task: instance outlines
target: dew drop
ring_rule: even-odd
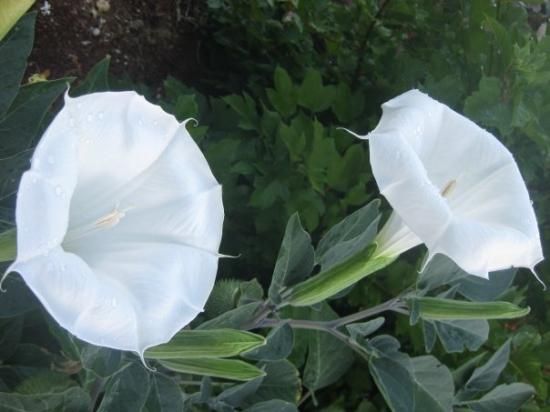
[[[81,109],[82,105],[81,103],[77,103],[77,108],[80,109]]]
[[[54,156],[48,156],[47,161],[50,164],[54,164],[55,162],[54,158],[52,157]]]
[[[39,179],[35,176],[34,175],[31,179],[31,182],[34,184],[36,184],[38,180]]]
[[[99,112],[97,116],[98,116],[98,119],[102,120],[104,118],[104,114],[103,112]]]

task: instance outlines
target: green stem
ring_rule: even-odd
[[[283,324],[287,324],[296,329],[313,330],[328,333],[343,342],[360,355],[363,359],[368,360],[368,355],[363,347],[355,340],[338,329],[346,325],[366,318],[371,317],[386,311],[391,311],[408,314],[404,309],[403,302],[400,297],[396,297],[376,306],[341,318],[329,321],[320,321],[293,319],[283,319],[265,318],[258,321],[254,328],[263,328],[261,327],[274,328]]]

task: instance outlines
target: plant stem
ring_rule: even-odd
[[[368,27],[366,31],[360,46],[358,53],[358,58],[356,66],[352,80],[352,90],[356,88],[360,76],[366,50],[367,43],[370,36],[377,22],[384,10],[390,2],[390,0],[383,0],[379,8],[372,21]]]
[[[273,328],[283,324],[287,324],[296,329],[314,330],[328,333],[343,342],[366,360],[368,360],[368,355],[363,347],[355,340],[337,329],[346,325],[378,314],[387,311],[392,311],[407,314],[407,312],[400,297],[396,297],[376,306],[341,318],[329,321],[320,321],[293,319],[283,319],[267,318],[268,314],[262,319],[257,319],[255,326],[249,329],[261,328],[264,327]]]
[[[385,311],[396,311],[403,308],[403,304],[399,297],[396,297],[376,306],[358,312],[335,320],[336,321],[331,321],[335,327],[339,327],[351,323],[376,315]]]
[[[96,409],[96,404],[98,401],[99,397],[103,391],[105,383],[104,379],[103,379],[99,377],[93,382],[90,392],[90,397],[91,401],[90,405],[91,411],[95,411]]]

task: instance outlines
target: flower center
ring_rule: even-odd
[[[112,211],[90,223],[85,224],[74,228],[69,229],[63,241],[64,245],[71,242],[94,233],[101,230],[113,228],[115,226],[126,216],[126,212],[134,208],[132,207],[127,207],[123,209],[119,209],[119,204],[117,203]]]

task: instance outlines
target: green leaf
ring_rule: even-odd
[[[90,400],[88,394],[78,387],[73,387],[61,392],[42,393],[29,395],[14,393],[0,392],[0,409],[4,412],[43,412],[58,411],[85,412],[89,411],[90,405]]]
[[[507,340],[491,357],[485,364],[480,367],[476,368],[464,387],[465,391],[474,393],[477,392],[486,391],[492,388],[496,383],[501,373],[507,365],[510,354],[510,340]]]
[[[6,199],[15,194],[19,186],[21,176],[29,167],[32,154],[32,150],[24,150],[12,156],[0,159],[0,176],[2,176],[2,180],[0,183],[0,199]],[[10,260],[15,259],[15,243],[13,246],[13,251],[14,255],[10,258],[10,254],[4,255],[3,259]]]
[[[145,405],[148,397],[150,385],[150,376],[143,366],[137,363],[133,363],[128,366],[110,378],[106,386],[102,401],[97,411],[100,412],[123,411],[141,411]]]
[[[422,321],[422,329],[424,338],[425,348],[426,352],[431,352],[436,343],[437,337],[437,333],[433,322],[426,321]]]
[[[258,128],[259,124],[259,118],[256,103],[248,94],[244,93],[243,96],[236,95],[224,96],[223,101],[231,107],[239,116],[238,126],[244,130],[254,130]]]
[[[27,312],[39,306],[39,302],[20,276],[12,273],[5,280],[2,286],[5,290],[5,292],[0,292],[0,318],[10,318]]]
[[[285,123],[281,123],[278,130],[278,134],[279,138],[283,141],[289,151],[290,157],[292,161],[298,161],[303,154],[306,147],[306,140],[305,135],[294,127],[294,121],[289,127]]]
[[[75,97],[95,92],[108,91],[110,88],[108,79],[109,75],[110,57],[107,56],[93,66],[88,73],[83,81],[77,86],[71,89],[71,96]]]
[[[174,379],[159,373],[151,374],[150,385],[150,389],[146,404],[147,410],[151,412],[180,412],[184,410],[184,395],[180,388]]]
[[[8,359],[15,351],[22,337],[23,325],[23,317],[19,316],[18,317],[6,319],[0,319],[0,359],[4,360]]]
[[[473,372],[476,367],[486,355],[486,352],[483,352],[470,359],[464,363],[458,368],[452,372],[455,385],[455,388],[459,389],[463,387]]]
[[[374,239],[376,235],[380,218],[379,210],[380,200],[374,200],[345,218],[332,227],[321,239],[315,252],[316,262],[320,264],[323,271],[331,268],[343,262],[356,254],[364,252]]]
[[[299,412],[295,404],[281,400],[274,399],[269,401],[260,402],[244,410],[243,412]]]
[[[293,403],[297,403],[300,397],[301,392],[301,384],[298,371],[293,364],[286,360],[278,360],[280,361],[269,362],[260,364],[265,371],[265,376],[261,384],[256,393],[246,399],[246,405],[249,406],[260,402],[278,399]]]
[[[149,349],[145,353],[145,357],[151,359],[198,359],[211,358],[230,357],[238,355],[242,352],[257,348],[266,344],[266,339],[262,336],[249,332],[230,329],[211,329],[209,330],[183,330],[177,333],[168,343],[159,345]]]
[[[18,151],[26,149],[30,146],[46,113],[52,104],[58,97],[66,89],[70,79],[61,79],[57,80],[41,82],[35,83],[21,87],[19,93],[5,116],[0,119],[0,156],[4,157],[9,156]]]
[[[514,412],[519,410],[523,404],[529,400],[534,394],[534,390],[532,386],[522,383],[514,383],[510,384],[504,384],[498,386],[478,400],[459,403],[460,406],[466,406],[476,412],[493,412],[497,411],[502,412]]]
[[[354,360],[353,353],[350,348],[337,338],[328,333],[321,331],[297,331],[295,336],[307,342],[307,357],[303,373],[303,384],[309,389],[313,391],[330,385],[340,379],[345,372],[349,369]],[[307,309],[307,316],[301,318],[309,319],[315,321],[325,321],[337,319],[337,314],[333,311],[327,303],[321,303],[319,310]]]
[[[513,53],[513,42],[511,38],[509,28],[505,27],[497,20],[489,16],[485,16],[483,23],[483,26],[493,33],[495,37],[497,48],[496,56],[497,60],[495,65],[501,72],[505,72],[509,67]]]
[[[262,376],[246,382],[242,384],[235,385],[225,390],[216,397],[216,402],[223,402],[227,404],[231,405],[235,407],[240,407],[246,399],[257,391],[263,381],[265,377]]]
[[[244,329],[244,326],[248,324],[254,317],[261,304],[260,302],[253,302],[248,304],[241,306],[222,314],[215,318],[201,324],[196,328],[201,330],[208,329],[219,329],[223,328],[240,329]]]
[[[215,377],[241,381],[248,381],[265,375],[265,372],[250,364],[239,360],[225,359],[206,358],[204,359],[183,359],[163,360],[159,362],[168,369],[178,372],[198,375]]]
[[[323,86],[321,75],[319,71],[312,69],[308,69],[303,80],[303,81],[298,90],[298,103],[302,106],[314,112],[321,112],[327,109],[331,106],[334,93],[334,87],[328,86],[327,87]]]
[[[0,262],[5,262],[14,260],[16,256],[16,229],[11,229],[0,233]],[[0,171],[1,169],[1,160],[0,162]],[[2,316],[0,310],[0,317]]]
[[[489,273],[489,279],[473,276],[464,271],[449,258],[441,254],[437,254],[420,274],[417,280],[417,289],[425,293],[444,285],[454,286],[458,292],[469,300],[478,301],[492,301],[499,297],[508,289],[514,278],[516,271],[515,269],[511,269],[493,272]]]
[[[435,327],[437,335],[441,342],[446,352],[450,353],[459,352],[463,352],[466,348],[471,351],[478,350],[483,343],[487,341],[489,332],[489,324],[485,319],[478,320],[446,320],[430,322]]]
[[[375,332],[384,324],[385,320],[382,316],[377,318],[373,319],[366,322],[358,323],[354,323],[346,325],[348,332],[352,338],[357,340],[358,337],[364,338],[371,334]]]
[[[35,0],[2,0],[2,12],[0,15],[0,39],[1,41],[10,30],[24,14],[33,4]]]
[[[288,324],[285,323],[272,329],[267,336],[265,345],[241,354],[241,356],[247,359],[269,361],[273,361],[283,359],[289,356],[292,350],[294,341],[293,330]]]
[[[80,358],[82,366],[87,370],[91,371],[96,375],[103,378],[109,377],[118,371],[122,366],[122,360],[123,352],[121,351],[89,344],[84,344],[80,351]]]
[[[427,297],[416,297],[409,300],[408,305],[418,305],[418,309],[421,317],[428,320],[455,320],[459,319],[463,320],[480,319],[510,319],[522,317],[526,315],[530,312],[530,308],[521,308],[511,303],[499,301],[495,302],[473,302],[439,298]]]
[[[365,100],[362,94],[357,92],[352,93],[347,83],[340,83],[335,88],[332,106],[332,110],[341,124],[346,125],[363,113]]]
[[[293,306],[309,306],[321,302],[351,286],[367,276],[387,266],[395,260],[395,257],[388,258],[383,256],[372,258],[368,250],[363,253],[357,254],[349,259],[338,265],[290,288],[283,296],[283,301]]]
[[[314,252],[309,234],[303,228],[300,221],[299,215],[295,212],[290,218],[287,224],[285,232],[275,266],[270,287],[268,293],[269,298],[275,303],[280,303],[280,291],[286,286],[290,286],[300,281],[310,274],[313,268],[314,260]]]
[[[511,131],[511,123],[512,117],[511,108],[502,102],[500,80],[494,77],[483,77],[480,81],[479,86],[479,90],[475,92],[465,100],[464,109],[465,115],[487,127],[497,127],[501,133],[506,134]]]
[[[399,412],[414,411],[437,411],[446,412],[452,410],[454,387],[451,372],[433,356],[424,356],[416,358],[410,358],[405,354],[396,351],[391,357],[373,357],[369,363],[369,368],[374,379],[384,398],[393,411]]]
[[[342,192],[347,193],[358,181],[361,175],[365,170],[364,165],[368,163],[367,157],[363,146],[359,144],[352,144],[345,152],[343,157],[333,156],[327,172],[327,183],[333,188]]]
[[[29,13],[21,19],[5,39],[0,44],[0,80],[0,119],[8,109],[17,94],[25,71],[27,60],[32,48],[34,37],[34,29],[36,13]],[[2,39],[11,26],[19,17],[18,15],[13,21],[14,15],[3,11],[5,6],[7,10],[15,11],[16,8],[25,8],[34,2],[27,0],[8,0],[9,5],[5,5],[6,0],[2,4],[2,12],[0,15],[0,39]]]
[[[284,117],[290,117],[296,112],[296,91],[288,74],[285,70],[280,67],[276,67],[274,74],[274,81],[275,89],[267,89],[266,91],[268,99],[274,108]]]

